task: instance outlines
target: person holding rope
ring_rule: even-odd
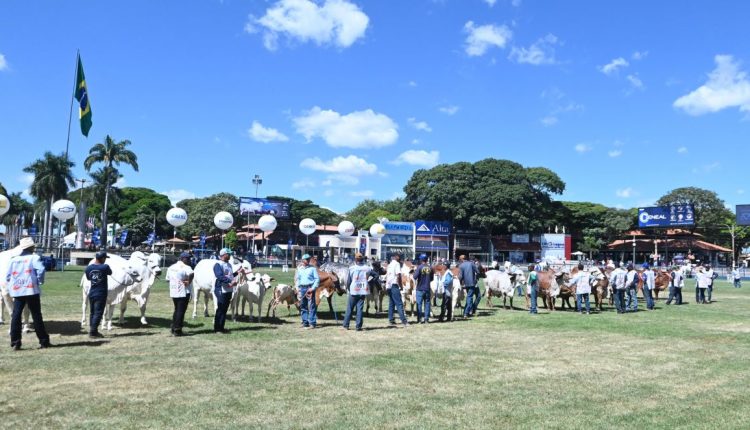
[[[379,276],[376,272],[371,269],[364,264],[364,256],[360,253],[355,253],[355,264],[349,268],[349,276],[350,282],[348,287],[349,293],[347,309],[341,329],[348,330],[354,307],[357,311],[356,318],[356,331],[362,331],[363,327],[363,317],[364,303],[366,298],[369,293],[369,283],[371,278]]]
[[[213,268],[213,272],[216,278],[214,289],[217,307],[214,319],[214,333],[220,333],[225,334],[230,332],[225,329],[226,316],[234,289],[237,283],[234,279],[235,273],[233,273],[232,267],[229,263],[229,260],[233,254],[232,250],[228,248],[222,248],[219,253],[220,261],[215,264]]]
[[[391,257],[391,261],[387,267],[386,276],[386,289],[389,300],[388,317],[390,326],[396,326],[394,312],[395,309],[398,313],[403,327],[407,327],[408,323],[405,315],[401,293],[402,282],[401,273],[400,256],[394,253]]]
[[[98,330],[102,318],[108,295],[108,276],[112,275],[112,269],[105,262],[108,257],[107,252],[103,250],[95,253],[95,262],[86,267],[85,272],[86,278],[90,281],[91,285],[88,296],[90,308],[89,338],[100,338],[104,337]]]
[[[181,252],[178,262],[169,267],[168,272],[169,292],[173,302],[174,306],[171,328],[171,335],[179,337],[184,335],[182,330],[183,328],[185,313],[189,304],[192,291],[192,282],[194,274],[191,264],[191,255],[187,252]]]
[[[316,328],[317,322],[317,306],[315,292],[320,283],[320,279],[316,267],[310,264],[311,256],[308,254],[304,254],[301,261],[302,265],[297,270],[295,282],[299,290],[300,309],[301,321],[301,327],[305,329],[312,329]]]

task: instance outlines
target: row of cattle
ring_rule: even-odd
[[[108,281],[109,288],[104,317],[104,326],[111,331],[115,307],[120,307],[119,323],[123,324],[128,302],[132,300],[139,306],[141,324],[147,325],[146,310],[152,286],[161,274],[161,256],[155,253],[149,254],[137,251],[127,259],[112,254],[107,261],[113,272]],[[299,298],[296,286],[284,284],[271,285],[274,279],[268,275],[253,273],[249,263],[233,256],[230,262],[236,275],[237,285],[233,294],[230,308],[233,320],[245,315],[245,306],[249,303],[249,316],[254,317],[253,307],[257,307],[257,320],[261,319],[261,306],[268,291],[272,291],[273,297],[268,303],[266,317],[276,314],[276,308],[280,305],[286,305],[291,315],[291,306],[299,307]],[[516,291],[520,288],[524,290],[528,309],[530,297],[525,272],[507,267],[482,270],[480,276],[485,278],[485,289],[483,295],[491,308],[493,297],[502,298],[504,307],[513,308],[513,299]],[[578,269],[573,269],[570,273],[550,268],[536,273],[539,281],[538,291],[545,308],[554,311],[559,297],[563,311],[567,307],[572,308],[570,301],[576,295],[575,286],[566,285]],[[320,284],[315,298],[318,305],[325,299],[333,313],[332,297],[346,294],[349,281],[349,266],[338,263],[328,262],[319,267]],[[216,301],[214,293],[215,276],[213,272],[214,260],[202,260],[195,267],[193,285],[193,318],[197,317],[199,300],[203,297],[203,315],[208,316],[209,301],[213,300],[215,311]],[[459,269],[440,264],[433,266],[434,278],[431,283],[432,297],[434,303],[446,293],[443,283],[447,271],[452,270],[453,284],[447,287],[451,298],[451,307],[461,307],[467,293],[459,279]],[[593,268],[590,272],[595,305],[600,311],[606,298],[612,303],[610,280],[612,269]],[[376,312],[383,312],[383,302],[386,295],[384,278],[386,269],[375,263],[371,268],[380,274],[380,278],[371,279],[366,308],[368,314],[372,303]],[[416,283],[413,276],[415,266],[408,262],[401,267],[402,292],[402,299],[413,315],[416,302]],[[4,321],[5,310],[12,313],[12,299],[8,294],[4,279],[0,279],[1,298],[5,305],[0,308],[0,324]],[[83,275],[80,282],[82,294],[82,328],[88,323],[86,311],[90,283]],[[657,272],[655,293],[657,300],[660,291],[668,288],[670,278],[667,272]],[[13,249],[0,253],[0,273],[6,273],[10,258],[19,252]],[[23,318],[24,331],[28,331],[28,307]]]

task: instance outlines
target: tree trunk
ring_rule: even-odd
[[[108,199],[110,191],[110,185],[108,177],[106,183],[105,196],[105,200],[102,215],[102,227],[101,232],[102,232],[101,236],[102,244],[104,248],[102,249],[106,249],[107,245],[107,239],[108,233],[107,224],[108,218],[107,214],[108,210]]]

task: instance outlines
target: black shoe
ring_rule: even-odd
[[[45,349],[49,348],[53,346],[49,341],[45,341],[47,342],[42,342],[39,347],[39,349]]]
[[[229,334],[230,332],[230,331],[226,329],[223,329],[219,330],[214,330],[214,333],[225,334]]]
[[[12,350],[17,351],[21,350],[21,344],[14,344],[16,345],[11,345]]]
[[[89,333],[89,338],[103,338],[104,336],[104,335],[97,331],[98,332],[93,332]]]

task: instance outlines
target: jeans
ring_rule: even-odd
[[[524,286],[520,285],[516,287],[517,296],[520,297],[524,297],[523,288],[523,287]]]
[[[184,318],[188,305],[190,301],[190,295],[187,293],[186,297],[178,298],[172,298],[174,305],[174,311],[172,319],[171,330],[172,333],[178,332],[181,333],[183,326],[184,322]]]
[[[427,291],[416,290],[417,318],[417,322],[427,322],[429,318],[430,310],[430,303],[431,291],[427,290]]]
[[[220,291],[216,294],[217,308],[214,320],[214,331],[221,331],[225,330],[225,325],[227,312],[231,301],[232,293],[221,293]]]
[[[706,292],[707,296],[707,301],[710,302],[712,301],[712,295],[713,287],[713,283],[711,283],[708,287]]]
[[[698,303],[706,303],[706,288],[699,288],[698,291]]]
[[[99,326],[102,319],[104,310],[106,303],[106,296],[99,298],[89,298],[90,308],[90,334],[98,333]]]
[[[349,295],[346,313],[343,322],[343,327],[349,330],[349,325],[352,315],[353,310],[356,306],[356,330],[362,330],[363,322],[363,312],[366,295]]]
[[[37,294],[28,296],[14,297],[13,310],[11,317],[11,326],[10,330],[11,346],[21,346],[22,340],[22,313],[26,305],[28,305],[34,324],[35,332],[41,346],[49,345],[49,336],[45,328],[41,311],[40,295]]]
[[[734,280],[734,287],[737,288],[741,288],[741,279],[739,278],[735,279]]]
[[[700,299],[700,288],[699,288],[696,283],[695,291],[696,303],[701,303],[703,300]]]
[[[625,289],[615,289],[613,292],[613,299],[616,309],[618,313],[623,313],[626,311],[625,300]]]
[[[675,287],[675,291],[676,303],[678,305],[682,305],[683,301],[682,294],[682,288],[680,287]]]
[[[302,325],[306,327],[310,326],[312,327],[316,327],[317,321],[317,305],[314,292],[309,298],[307,294],[309,287],[301,287],[300,292],[301,297],[300,304],[300,310]]]
[[[590,294],[588,293],[582,293],[580,294],[576,294],[576,296],[577,308],[578,312],[582,312],[582,301],[585,300],[586,310],[587,313],[590,313],[590,300],[589,298]]]
[[[447,321],[453,321],[453,304],[452,297],[444,294],[442,299],[441,306],[441,310],[439,318],[440,321],[444,321],[444,318],[447,318]]]
[[[474,287],[475,291],[475,299],[472,308],[472,313],[471,311],[472,316],[476,313],[477,309],[482,297],[480,289],[478,285]]]
[[[537,313],[537,289],[533,287],[532,287],[530,291],[530,304],[529,311],[532,315]]]
[[[628,288],[627,291],[626,310],[632,312],[636,312],[638,309],[637,288]]]
[[[407,321],[405,315],[403,303],[400,290],[397,285],[393,285],[387,290],[389,298],[388,317],[389,322],[395,323],[394,311],[395,309],[398,313],[402,323],[406,325]]]
[[[679,289],[673,286],[670,286],[669,289],[669,295],[668,299],[666,303],[668,305],[670,305],[673,299],[675,298],[676,294],[675,290]]]
[[[643,294],[646,301],[646,303],[647,309],[652,310],[654,309],[654,301],[651,288],[645,288],[644,286],[643,290]]]
[[[475,298],[478,292],[478,287],[474,286],[465,286],[466,292],[466,302],[463,314],[466,318],[475,311],[474,301],[476,300],[478,304],[478,298],[479,297]]]

